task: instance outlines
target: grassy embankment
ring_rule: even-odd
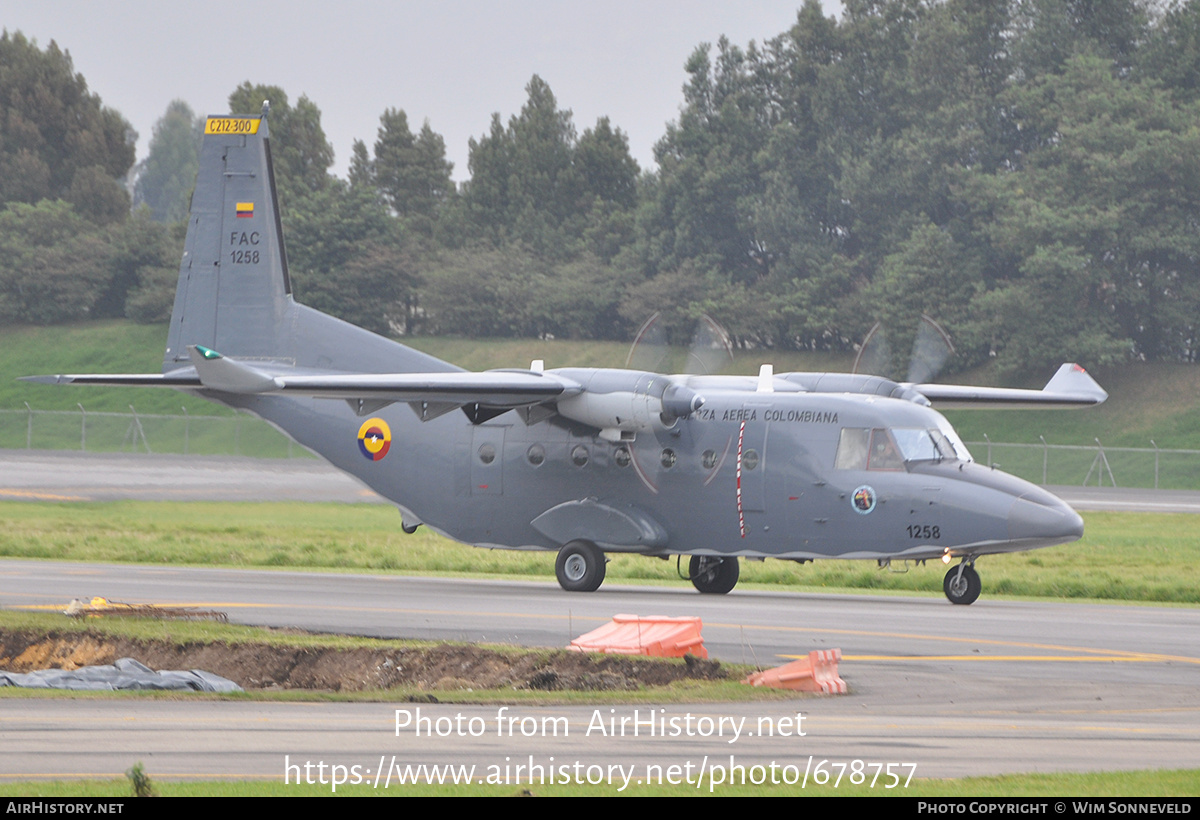
[[[2,502],[0,506],[0,555],[8,557],[166,565],[218,566],[392,572],[470,577],[541,579],[553,584],[554,553],[487,551],[452,543],[422,529],[410,537],[400,531],[395,510],[382,505],[123,502],[106,504]],[[1200,532],[1193,516],[1122,513],[1088,513],[1085,538],[1076,544],[1019,554],[986,557],[979,562],[987,594],[1054,598],[1200,603]],[[802,591],[872,590],[940,595],[943,565],[932,562],[903,573],[877,569],[872,562],[826,561],[803,565],[779,561],[743,562],[740,588],[786,588]],[[677,577],[675,562],[614,554],[607,570],[608,583],[687,584]]]

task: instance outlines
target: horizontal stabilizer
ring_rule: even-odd
[[[1056,409],[1086,407],[1102,404],[1109,395],[1079,364],[1067,363],[1062,365],[1042,390],[934,384],[921,384],[913,386],[914,390],[925,396],[939,409],[999,409],[1003,408],[1022,409]]]
[[[189,345],[187,349],[197,373],[204,386],[214,390],[232,393],[251,394],[273,392],[279,389],[277,383],[270,375],[251,366],[223,356],[211,349],[196,345]]]
[[[45,384],[62,385],[69,384],[144,387],[198,388],[203,385],[193,369],[189,367],[162,374],[68,374],[27,376],[18,378],[23,381]]]

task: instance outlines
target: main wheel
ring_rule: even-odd
[[[734,588],[740,576],[739,564],[736,557],[692,556],[689,563],[689,576],[694,586],[699,592],[709,594],[726,594]]]
[[[586,541],[571,541],[560,549],[556,562],[556,577],[563,590],[587,592],[595,591],[605,579],[606,563],[604,553],[595,545]]]
[[[961,566],[961,577],[959,573],[959,567],[950,568],[944,579],[944,593],[951,603],[958,605],[970,605],[979,597],[981,590],[981,579],[971,565]]]

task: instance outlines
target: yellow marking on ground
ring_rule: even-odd
[[[927,641],[1044,650],[1048,651],[1088,653],[1096,655],[1115,655],[1127,657],[1150,658],[1160,661],[1173,661],[1196,664],[1200,664],[1200,658],[1123,650],[1096,648],[970,637],[957,637],[907,633],[820,628],[714,623],[705,623],[706,628],[724,627],[743,630],[778,631],[811,634],[825,634]]]
[[[25,490],[0,489],[0,498],[6,497],[17,498],[26,498],[40,500],[69,501],[87,501],[91,499],[81,496],[63,495],[39,491]]]
[[[1021,661],[1066,662],[1160,662],[1161,658],[1151,655],[1146,655],[1130,657],[1121,655],[1101,656],[1008,655],[988,655],[974,654],[972,655],[923,655],[901,656],[869,655],[843,655],[841,661]],[[797,659],[809,657],[806,655],[784,655],[780,657]]]

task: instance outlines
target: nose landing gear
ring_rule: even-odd
[[[981,581],[980,577],[973,567],[974,560],[970,558],[965,558],[959,565],[950,569],[945,576],[943,586],[946,597],[955,605],[970,605],[979,597],[981,590]]]

